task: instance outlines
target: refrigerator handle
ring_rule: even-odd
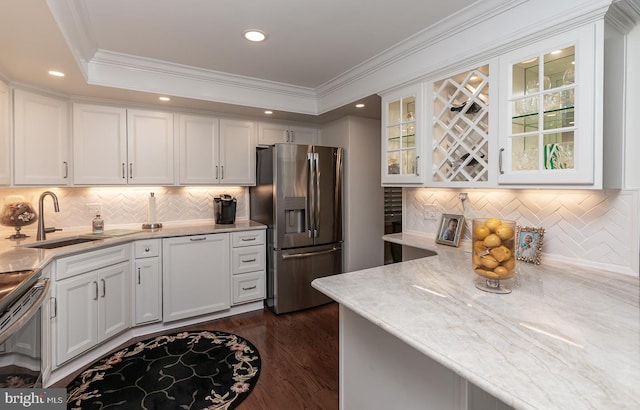
[[[315,173],[314,171],[315,179],[315,198],[316,202],[314,206],[315,215],[314,216],[314,237],[317,238],[318,236],[318,229],[320,225],[320,183],[319,160],[319,154],[314,152]]]
[[[314,210],[315,202],[315,192],[313,184],[313,174],[314,170],[313,163],[313,153],[307,153],[308,166],[307,181],[307,223],[308,237],[310,240],[313,236],[314,224],[314,218],[315,208]]]

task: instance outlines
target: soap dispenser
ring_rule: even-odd
[[[103,233],[104,231],[104,222],[101,218],[99,213],[97,213],[95,218],[93,219],[92,224],[92,232],[95,233]]]

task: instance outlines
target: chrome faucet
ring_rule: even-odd
[[[49,228],[45,228],[44,217],[44,208],[43,203],[44,199],[47,195],[51,196],[53,200],[54,208],[55,212],[59,212],[59,205],[57,196],[53,192],[49,191],[45,191],[40,195],[38,208],[39,212],[39,216],[37,232],[36,240],[46,240],[46,233],[49,233],[57,231],[61,231],[63,229]]]

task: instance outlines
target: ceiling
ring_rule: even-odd
[[[384,1],[358,0],[114,0],[1,0],[0,8],[0,73],[8,82],[25,84],[79,98],[122,101],[157,105],[164,86],[173,99],[167,105],[174,109],[182,108],[263,117],[267,104],[252,106],[230,104],[211,95],[201,98],[186,98],[175,91],[176,87],[167,83],[154,84],[152,92],[95,73],[114,61],[127,60],[129,73],[135,74],[135,67],[155,65],[174,77],[177,83],[195,72],[213,76],[219,80],[245,84],[249,90],[268,87],[291,90],[312,95],[328,83],[333,82],[373,58],[378,58],[395,45],[471,6],[477,0],[404,0]],[[271,118],[322,123],[347,115],[380,118],[380,104],[378,95],[363,96],[367,108],[358,110],[351,104],[314,114],[275,110]],[[264,43],[249,43],[241,37],[243,31],[252,28],[263,30],[269,36]],[[52,68],[66,73],[65,78],[52,78],[45,73]]]

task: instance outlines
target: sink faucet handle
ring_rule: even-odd
[[[48,227],[44,229],[45,233],[52,233],[57,231],[61,231],[63,230],[62,228]]]

